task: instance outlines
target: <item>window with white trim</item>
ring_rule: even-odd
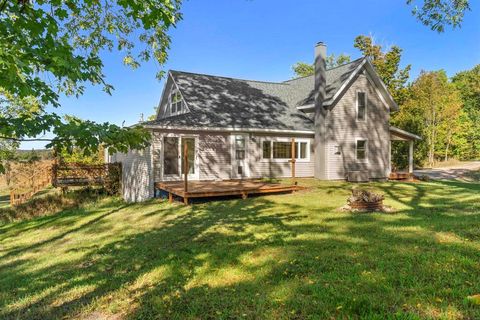
[[[262,143],[262,155],[263,159],[284,159],[284,160],[292,158],[292,148],[291,141],[278,141],[264,140]],[[309,146],[308,142],[304,141],[295,141],[295,159],[300,160],[309,160]]]
[[[262,148],[263,158],[266,159],[270,159],[271,157],[272,149],[271,145],[271,141],[263,141]]]
[[[235,139],[235,159],[240,160],[244,160],[246,152],[245,151],[245,137],[243,136],[236,136]],[[241,172],[238,173],[241,174]]]
[[[368,142],[369,141],[360,139],[356,141],[356,159],[359,160],[366,160],[367,158],[367,154]]]
[[[183,103],[181,95],[179,91],[178,90],[174,90],[171,92],[170,99],[170,114],[173,115],[183,112]]]
[[[360,121],[365,121],[366,117],[367,101],[367,97],[365,92],[357,92],[357,120]]]

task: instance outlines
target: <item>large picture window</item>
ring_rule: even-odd
[[[366,160],[367,158],[367,140],[357,140],[356,143],[356,159],[359,160]]]
[[[366,110],[367,104],[366,93],[364,92],[357,92],[357,120],[360,121],[364,121],[366,118]]]
[[[292,146],[290,141],[276,141],[264,140],[262,143],[262,155],[263,159],[292,159]],[[295,159],[299,159],[308,160],[309,158],[308,142],[304,141],[295,141]]]

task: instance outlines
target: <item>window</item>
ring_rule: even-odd
[[[367,140],[357,140],[356,145],[356,159],[359,160],[366,160],[367,158]]]
[[[341,153],[341,147],[339,145],[335,145],[337,146],[334,146],[334,154],[336,155],[340,155]]]
[[[291,143],[289,142],[278,142],[274,141],[273,144],[273,159],[291,159]]]
[[[357,120],[360,121],[364,121],[366,118],[366,102],[367,104],[366,97],[366,93],[364,92],[357,92]]]
[[[178,150],[179,144],[179,138],[175,137],[164,137],[164,175],[174,175],[179,174],[179,148]]]
[[[271,152],[272,150],[271,145],[271,141],[263,141],[262,147],[263,153],[263,158],[266,159],[270,159],[271,157]]]
[[[269,141],[267,140],[262,142],[262,159],[292,159],[292,148],[291,141]],[[305,160],[309,159],[309,146],[308,142],[301,141],[297,141],[295,144],[295,159],[303,159]]]
[[[305,142],[296,142],[295,151],[295,158],[298,159],[306,159],[307,157],[307,143]],[[300,151],[300,156],[299,154]]]
[[[245,159],[245,137],[243,136],[236,136],[235,139],[235,157],[237,160],[241,160]]]
[[[170,98],[170,112],[172,115],[175,114],[182,112],[183,107],[182,98],[180,93],[178,90],[174,90],[171,95]]]

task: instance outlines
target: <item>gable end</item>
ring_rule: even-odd
[[[165,84],[163,89],[161,98],[158,107],[157,106],[156,120],[164,119],[169,117],[188,113],[190,110],[186,101],[180,88],[177,84],[170,70],[168,73],[167,80]],[[184,107],[182,112],[171,115],[169,107],[170,105],[170,99],[171,93],[175,90],[180,93],[182,101],[183,107]]]

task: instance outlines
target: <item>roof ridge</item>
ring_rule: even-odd
[[[312,77],[315,75],[311,74],[313,75],[303,76],[299,77],[283,81],[283,83],[289,82],[302,79],[310,77]]]
[[[347,63],[340,65],[331,68],[326,70],[327,71],[328,71],[338,68],[354,63],[361,60],[365,59],[366,57],[363,56]]]
[[[199,73],[184,71],[170,69],[169,72],[175,72],[189,74],[203,76],[219,78],[234,80],[244,81],[253,82],[264,83],[280,85],[285,85],[285,83],[283,82],[266,81],[258,80],[254,80],[248,79],[238,78],[223,76],[208,74],[203,73]]]
[[[358,61],[367,58],[365,57],[361,57],[352,61],[327,69],[325,70],[328,71],[341,67],[354,63]],[[296,77],[298,78],[291,79],[284,81],[284,83],[293,81],[303,79],[305,78],[315,76],[313,75],[307,75],[309,76]]]

